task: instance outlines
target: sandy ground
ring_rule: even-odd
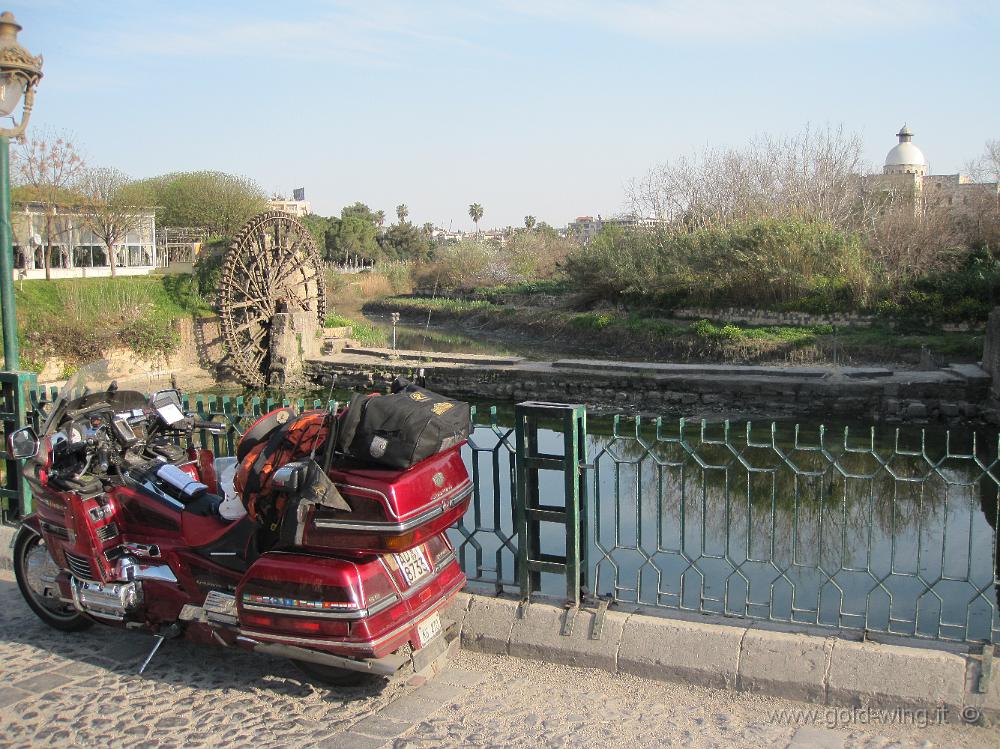
[[[997,747],[1000,743],[998,730],[960,725],[851,725],[851,717],[822,709],[814,716],[796,712],[810,709],[808,705],[745,694],[657,682],[506,657],[460,652],[450,668],[423,687],[399,679],[353,688],[328,688],[310,683],[288,661],[173,641],[166,643],[143,676],[135,672],[151,641],[149,637],[100,626],[70,636],[47,628],[24,605],[8,570],[0,570],[0,746],[9,747],[251,747],[427,748],[432,747],[748,747],[830,747],[876,749],[920,747]]]

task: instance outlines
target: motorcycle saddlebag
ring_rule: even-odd
[[[338,446],[343,452],[360,461],[398,469],[405,469],[431,456],[460,444],[468,438],[470,429],[470,406],[466,403],[450,399],[415,385],[408,384],[399,391],[390,395],[354,396],[340,424]]]

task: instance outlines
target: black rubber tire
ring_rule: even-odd
[[[13,552],[13,563],[16,580],[21,593],[28,606],[44,623],[53,628],[65,632],[76,632],[88,629],[93,625],[94,621],[76,611],[63,616],[56,615],[39,602],[37,595],[28,584],[26,565],[29,552],[40,544],[44,544],[42,537],[26,526],[21,526],[16,537]]]
[[[373,683],[381,677],[374,674],[346,669],[293,659],[293,663],[307,676],[314,681],[329,686],[343,687],[348,686],[361,686]]]

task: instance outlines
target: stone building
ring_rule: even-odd
[[[901,201],[912,205],[915,212],[941,209],[952,212],[973,213],[980,212],[985,208],[1000,209],[1000,187],[997,182],[984,183],[973,182],[967,174],[928,175],[928,164],[921,149],[913,142],[914,132],[905,124],[897,134],[898,142],[887,154],[882,173],[873,179],[875,189],[883,191],[894,201]]]

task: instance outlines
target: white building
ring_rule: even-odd
[[[52,278],[98,277],[111,275],[107,249],[102,241],[87,227],[79,210],[71,207],[57,207],[51,218],[51,234],[50,273]],[[12,209],[12,224],[14,240],[14,279],[45,279],[45,265],[44,254],[47,238],[46,224],[49,217],[44,204],[29,202],[14,205]],[[120,275],[145,275],[159,266],[155,238],[156,230],[154,209],[135,209],[139,217],[136,229],[130,231],[124,241],[115,245],[116,273]]]
[[[295,199],[289,200],[279,196],[269,199],[269,205],[272,210],[277,210],[285,212],[297,218],[300,218],[311,213],[311,203],[305,199],[297,200]]]
[[[566,231],[567,236],[575,237],[585,244],[592,240],[604,227],[613,225],[628,229],[651,228],[666,224],[666,221],[654,218],[643,217],[632,214],[627,214],[617,217],[604,219],[599,214],[596,218],[589,216],[581,216],[568,224]]]
[[[885,160],[882,175],[876,175],[872,181],[876,188],[912,205],[915,212],[939,209],[950,212],[974,214],[988,208],[997,209],[1000,204],[1000,189],[995,182],[980,183],[974,182],[966,174],[933,175],[928,173],[928,163],[922,151],[913,141],[914,133],[905,123],[897,134],[898,143],[889,150]]]

